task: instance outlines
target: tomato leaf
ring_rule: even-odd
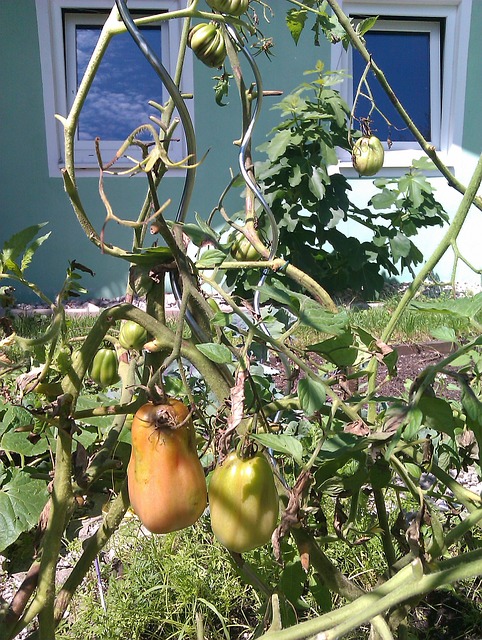
[[[454,430],[455,426],[452,408],[448,402],[441,398],[424,396],[420,400],[418,404],[419,409],[423,412],[424,418],[425,426],[439,432],[445,433],[452,437],[455,437]]]
[[[408,412],[407,417],[407,421],[405,426],[403,430],[403,436],[404,440],[408,441],[412,440],[416,436],[417,436],[422,427],[423,421],[424,416],[422,410],[417,407],[411,407]]]
[[[390,246],[392,251],[393,259],[396,264],[400,258],[407,257],[410,253],[411,246],[411,241],[402,233],[398,232],[394,237],[390,239]]]
[[[266,149],[269,159],[273,162],[281,156],[284,156],[288,147],[299,142],[300,138],[294,135],[292,131],[288,130],[283,130],[276,133],[270,141]]]
[[[215,343],[203,343],[201,344],[197,344],[196,347],[199,351],[213,362],[221,364],[230,363],[232,359],[231,353],[229,349],[224,345],[219,344]]]
[[[257,434],[250,434],[250,438],[251,438],[263,446],[274,451],[290,455],[299,465],[302,465],[303,447],[300,441],[296,437],[283,434],[270,434],[261,433]]]
[[[344,309],[338,313],[333,313],[328,311],[315,301],[308,298],[302,304],[299,314],[299,318],[303,325],[308,326],[324,333],[334,335],[340,335],[345,330],[348,323],[348,317],[347,313]]]
[[[1,255],[1,262],[14,261],[25,251],[27,246],[32,242],[41,228],[47,224],[47,222],[46,222],[28,227],[15,234],[4,243]]]
[[[398,198],[398,194],[392,190],[388,189],[383,189],[382,192],[373,196],[370,202],[375,209],[387,209],[394,205]]]
[[[0,553],[16,540],[22,532],[27,531],[37,524],[40,515],[48,499],[47,485],[43,480],[34,479],[26,472],[14,469],[10,480],[0,490]]]
[[[3,450],[12,452],[27,456],[36,456],[45,453],[49,448],[49,443],[45,437],[40,437],[37,442],[30,440],[30,432],[18,432],[11,430],[5,433],[1,439],[0,446]]]
[[[138,252],[127,252],[118,256],[121,258],[128,261],[133,264],[144,266],[153,266],[166,263],[172,260],[172,251],[167,247],[151,247]]]
[[[359,23],[357,25],[356,30],[358,35],[362,36],[374,26],[378,19],[378,16],[373,16],[366,18]]]
[[[325,186],[322,179],[321,174],[321,169],[317,168],[314,168],[311,176],[308,182],[309,188],[312,193],[318,200],[323,200],[325,193]]]
[[[454,329],[444,326],[442,327],[437,327],[430,330],[430,334],[435,338],[446,342],[457,343],[457,337]]]
[[[215,249],[211,249],[204,252],[201,257],[196,263],[197,268],[212,268],[220,265],[226,258],[226,254],[219,250]]]
[[[288,28],[295,43],[298,44],[299,38],[303,30],[307,17],[307,12],[304,8],[303,10],[291,8],[287,13],[286,18],[286,23]]]
[[[309,416],[313,414],[324,406],[326,399],[326,391],[323,384],[310,378],[302,378],[298,384],[298,396],[302,410]]]
[[[474,296],[454,299],[435,300],[427,302],[412,302],[411,307],[426,313],[436,313],[467,318],[474,318],[482,309],[482,293],[479,293]]]
[[[302,597],[305,591],[306,577],[306,573],[300,561],[297,558],[296,560],[286,563],[283,569],[280,580],[279,585],[280,590],[289,601],[295,606],[300,609],[307,608],[307,604]]]
[[[209,229],[209,233],[204,229],[197,225],[192,223],[188,223],[183,225],[182,229],[184,233],[188,236],[195,245],[199,247],[205,242],[210,241],[217,241],[217,240],[213,231]]]
[[[339,367],[350,366],[354,364],[358,356],[358,350],[354,342],[354,337],[350,331],[346,331],[341,334],[310,346],[306,347],[307,351],[312,351],[316,353],[322,354],[325,358]]]
[[[113,399],[104,394],[100,393],[93,396],[80,395],[78,399],[76,407],[78,411],[83,410],[93,409],[105,403],[107,405],[112,402]],[[95,426],[105,433],[108,430],[112,423],[112,416],[91,416],[82,418],[81,423],[85,425]]]

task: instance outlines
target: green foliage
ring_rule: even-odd
[[[24,272],[29,266],[36,251],[50,235],[50,233],[44,235],[39,238],[36,238],[41,228],[48,223],[42,223],[27,228],[17,233],[4,243],[0,258],[1,268],[1,274],[10,271],[17,276],[22,277]]]
[[[447,217],[441,205],[435,200],[431,184],[416,166],[399,179],[377,179],[374,184],[381,191],[370,200],[366,209],[360,209],[349,200],[350,186],[344,175],[329,171],[330,165],[337,164],[336,148],[350,149],[347,122],[349,111],[332,85],[341,79],[335,74],[325,73],[320,62],[316,69],[308,73],[315,74],[315,80],[303,85],[292,94],[283,98],[275,108],[280,109],[283,120],[273,131],[269,142],[261,147],[269,159],[258,166],[258,174],[279,227],[281,254],[294,265],[311,275],[330,292],[353,289],[370,299],[383,289],[385,281],[383,273],[393,276],[398,275],[405,269],[412,271],[422,260],[422,255],[411,239],[422,227],[445,224]],[[349,235],[345,230],[346,221],[372,235],[365,241],[359,240],[355,229]]]
[[[3,551],[16,541],[20,534],[33,528],[37,523],[41,513],[47,501],[48,495],[45,481],[32,478],[28,470],[14,469],[7,470],[2,466],[0,470],[0,476],[2,483],[0,487],[0,551]]]

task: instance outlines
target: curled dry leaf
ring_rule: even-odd
[[[243,369],[238,371],[236,375],[235,385],[231,389],[230,393],[231,407],[231,412],[228,418],[228,429],[231,433],[240,424],[244,416],[245,386],[245,382],[248,374],[247,370]]]
[[[299,526],[301,519],[301,507],[303,498],[306,494],[313,478],[309,471],[303,471],[299,476],[289,495],[288,504],[282,515],[281,522],[279,526],[274,531],[272,537],[272,542],[275,559],[279,562],[281,561],[281,556],[280,543],[282,538],[287,535],[291,527]]]
[[[360,436],[367,436],[370,432],[368,426],[360,419],[345,425],[344,430],[347,433],[351,433]]]

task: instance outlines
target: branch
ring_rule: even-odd
[[[69,604],[76,589],[80,584],[95,558],[119,526],[129,505],[128,488],[127,490],[127,479],[123,484],[120,492],[114,500],[111,505],[96,533],[85,541],[84,546],[84,550],[71,573],[60,590],[55,601],[54,619],[56,626],[60,622],[66,609]]]

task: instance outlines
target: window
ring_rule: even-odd
[[[159,112],[148,104],[150,99],[162,104],[168,97],[159,78],[127,33],[112,37],[105,53],[80,115],[75,147],[75,161],[78,175],[94,175],[98,173],[94,141],[99,136],[103,161],[110,161],[122,143],[135,127],[147,123],[151,114],[159,116]],[[112,0],[36,0],[41,58],[49,171],[50,176],[58,176],[64,163],[62,125],[54,118],[54,114],[66,115],[69,111],[104,22],[113,5]],[[170,20],[142,27],[142,34],[172,74],[177,59],[176,47],[180,37],[180,20]],[[130,0],[129,7],[134,15],[154,13],[180,8],[181,0]],[[170,149],[170,156],[175,162],[186,155],[183,134],[179,126]],[[192,93],[192,63],[188,56],[182,86],[182,92]],[[132,146],[128,152],[131,157],[139,153]],[[172,170],[166,175],[178,175],[180,170]]]
[[[440,99],[441,43],[439,22],[417,21],[379,20],[373,29],[366,34],[366,46],[384,72],[387,80],[425,138],[436,146],[440,146],[439,136],[440,128]],[[379,137],[384,140],[390,139],[396,148],[408,146],[415,141],[413,136],[381,87],[373,73],[369,72],[367,78],[372,96],[377,108],[373,110],[365,87],[361,86],[361,97],[357,101],[357,107],[355,113],[356,117],[370,117],[373,122],[372,127]],[[354,50],[352,61],[353,93],[355,93],[365,69],[366,63],[358,52]],[[411,77],[414,69],[416,69],[416,78]]]
[[[362,0],[351,0],[341,2],[343,10],[355,20],[370,16],[379,16],[375,26],[365,34],[366,45],[410,116],[424,136],[449,161],[450,150],[461,143],[464,107],[467,52],[470,24],[471,0],[430,0],[402,3],[389,0],[366,2]],[[367,78],[371,93],[377,108],[370,111],[372,101],[362,95],[357,101],[355,116],[360,117],[370,116],[373,129],[382,141],[390,141],[391,147],[386,154],[385,167],[406,167],[422,151],[377,81],[373,73],[369,71]],[[342,84],[342,96],[352,105],[366,64],[360,55],[350,47],[346,53],[341,46],[335,48],[332,58],[332,68],[347,69],[351,79]],[[340,156],[341,165],[349,166],[348,153]],[[361,94],[368,94],[366,87],[361,86]]]

